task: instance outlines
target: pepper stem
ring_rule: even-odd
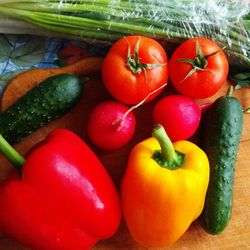
[[[184,154],[181,153],[176,151],[175,149],[163,126],[157,123],[154,127],[152,134],[157,140],[159,142],[161,149],[159,153],[159,151],[154,153],[153,158],[163,167],[165,167],[172,170],[175,169],[180,168],[183,163],[184,158]]]
[[[25,160],[22,155],[21,155],[6,141],[4,137],[0,134],[0,150],[5,156],[15,167],[20,173],[23,165],[25,162]]]
[[[233,95],[233,92],[234,88],[231,84],[227,91],[226,96],[230,96],[229,97]]]
[[[153,137],[155,137],[159,143],[161,148],[161,153],[162,157],[170,161],[175,161],[176,159],[176,155],[175,150],[171,141],[164,129],[162,125],[158,124],[154,126],[153,133]]]

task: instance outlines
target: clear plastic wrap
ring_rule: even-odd
[[[205,1],[187,0],[88,0],[0,0],[0,32],[37,34],[49,36],[58,36],[68,38],[80,39],[90,42],[112,42],[125,35],[132,34],[146,35],[157,39],[179,43],[190,37],[208,37],[216,41],[222,46],[227,46],[226,51],[235,60],[250,68],[250,5],[248,0],[209,0]]]

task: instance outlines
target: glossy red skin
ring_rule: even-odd
[[[0,189],[0,230],[32,249],[41,250],[53,250],[89,249],[98,241],[109,237],[114,234],[117,229],[120,222],[121,215],[120,204],[117,192],[111,179],[100,162],[95,155],[90,149],[79,137],[67,130],[62,129],[51,132],[43,143],[34,149],[27,159],[23,167],[23,173],[21,179],[12,180]]]
[[[162,125],[165,129],[171,141],[185,140],[191,137],[196,131],[200,123],[201,115],[201,110],[198,104],[197,104],[190,98],[185,96],[177,95],[171,95],[163,98],[156,104],[153,110],[153,121]]]
[[[179,59],[183,58],[194,59],[196,56],[196,42],[197,40],[204,55],[208,55],[221,49],[216,43],[209,39],[203,38],[193,38],[189,39],[180,45],[174,52],[171,57],[169,64],[169,74],[171,82],[180,94],[188,96],[192,98],[207,98],[213,95],[218,92],[225,82],[226,82],[229,68],[228,61],[224,52],[221,51],[207,59],[208,63],[207,68],[203,71],[197,71],[185,80],[183,80],[192,69],[191,65],[185,62],[178,62]]]
[[[127,115],[124,120],[124,115],[127,111],[128,107],[123,104],[116,101],[106,101],[99,104],[90,112],[87,123],[87,133],[92,142],[99,148],[103,150],[112,150],[119,149],[130,141],[134,134],[136,125],[136,121],[135,117],[131,111]]]
[[[126,36],[127,39],[123,38],[114,43],[104,59],[102,70],[102,79],[107,89],[114,98],[126,104],[136,104],[143,100],[147,95],[160,87],[167,82],[168,78],[167,56],[161,44],[151,38],[140,36]],[[131,54],[134,54],[134,46],[140,37],[139,56],[142,63],[161,64],[163,66],[153,69],[146,69],[147,81],[143,70],[140,74],[136,74],[131,71],[127,65],[128,43],[129,42],[131,49]],[[162,89],[151,96],[147,101],[151,100],[162,91]]]

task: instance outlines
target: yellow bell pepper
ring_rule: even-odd
[[[136,145],[133,149],[130,155],[127,168],[121,184],[121,198],[124,215],[127,226],[134,240],[146,247],[165,247],[173,243],[183,235],[190,225],[201,213],[203,208],[209,180],[209,163],[206,154],[196,145],[188,141],[179,141],[173,144],[171,142],[162,126],[158,125],[155,129],[152,137]]]

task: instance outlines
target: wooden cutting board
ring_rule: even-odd
[[[86,133],[86,120],[89,112],[93,106],[103,100],[107,100],[111,98],[104,88],[100,79],[90,79],[85,86],[85,93],[81,101],[71,112],[51,123],[47,126],[39,129],[34,133],[26,138],[15,146],[17,150],[24,154],[35,144],[46,136],[49,131],[55,128],[67,128],[75,132],[82,137],[96,153],[113,179],[118,188],[126,167],[128,156],[131,149],[138,142],[150,136],[152,126],[151,117],[152,107],[163,95],[175,93],[170,84],[161,95],[154,100],[138,109],[134,112],[137,119],[137,129],[133,140],[127,145],[121,149],[111,152],[104,152],[99,150],[92,145],[88,139]],[[250,114],[244,114],[244,121],[243,134],[239,150],[235,176],[234,197],[234,202],[232,218],[228,227],[222,234],[214,236],[207,234],[201,227],[198,220],[194,222],[183,236],[172,246],[163,249],[166,250],[185,250],[189,249],[196,250],[213,250],[226,249],[243,250],[250,249],[250,225],[249,221],[250,215],[250,120]],[[100,250],[141,250],[146,249],[134,242],[129,233],[123,220],[119,229],[113,237],[97,244],[93,249]],[[28,249],[3,235],[0,235],[0,250],[23,250]],[[243,107],[250,107],[250,88],[237,90],[234,95],[240,99]],[[4,179],[12,169],[9,163],[0,154],[0,179]],[[228,86],[226,84],[217,95],[209,99],[203,100],[202,102],[212,101],[219,96],[225,94]]]

